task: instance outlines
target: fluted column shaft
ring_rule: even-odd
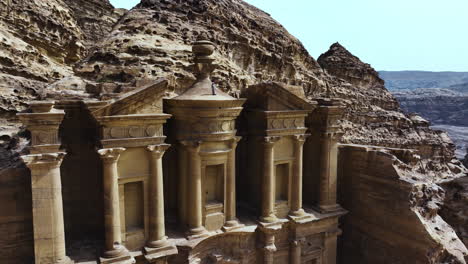
[[[240,138],[234,138],[231,142],[231,150],[228,155],[226,185],[226,213],[225,211],[226,227],[230,227],[238,225],[238,222],[236,216],[236,150],[237,144]]]
[[[274,212],[275,206],[275,183],[274,174],[275,176],[274,167],[274,145],[279,139],[279,137],[265,137],[262,143],[263,143],[264,158],[263,163],[263,171],[262,194],[262,208],[261,221],[269,223],[270,222],[276,222],[277,218]]]
[[[157,248],[162,247],[167,245],[167,238],[165,232],[164,209],[164,200],[163,177],[162,158],[169,145],[164,144],[162,145],[152,145],[147,148],[150,154],[150,168],[151,174],[149,180],[149,228],[148,247]]]
[[[207,232],[203,225],[202,212],[203,214],[202,207],[203,209],[202,198],[201,171],[201,160],[199,150],[200,152],[201,142],[185,142],[185,145],[188,152],[188,175],[187,179],[188,197],[190,204],[187,208],[188,223],[191,235],[199,235]]]
[[[50,153],[48,154],[27,155],[22,157],[24,161],[31,171],[32,181],[33,217],[34,239],[35,262],[39,264],[54,263],[67,263],[71,261],[66,255],[64,224],[63,213],[62,188],[61,182],[60,167],[62,161],[65,153]]]
[[[304,210],[302,208],[302,204],[303,174],[303,146],[307,135],[295,135],[294,138],[294,154],[293,173],[291,181],[291,201],[290,216],[301,216],[305,214]]]
[[[118,257],[124,254],[126,250],[122,245],[121,233],[120,210],[119,202],[118,173],[117,163],[121,153],[126,150],[123,148],[114,148],[110,149],[100,149],[98,152],[103,162],[103,175],[104,197],[104,201],[105,247],[104,258],[113,258]]]

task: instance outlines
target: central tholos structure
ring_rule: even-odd
[[[33,103],[31,113],[21,113],[20,117],[31,132],[31,154],[22,157],[31,171],[36,263],[209,263],[310,263],[335,264],[337,237],[340,233],[338,218],[346,212],[336,202],[336,179],[337,143],[341,134],[337,125],[344,109],[336,100],[306,99],[302,87],[268,82],[253,85],[241,93],[241,98],[235,98],[217,88],[209,77],[215,69],[213,55],[215,45],[202,35],[193,45],[195,82],[181,96],[165,98],[169,86],[167,80],[161,79],[111,101],[68,101]]]
[[[167,111],[173,115],[174,119],[171,133],[178,155],[178,193],[179,221],[183,227],[187,227],[190,235],[194,237],[207,235],[207,231],[217,231],[224,226],[230,229],[238,224],[236,218],[235,183],[235,152],[238,139],[236,135],[235,121],[242,109],[245,99],[236,99],[221,91],[210,81],[210,74],[214,69],[212,55],[215,47],[210,41],[196,41],[193,48],[197,80],[186,92],[175,98],[166,100],[168,107]]]

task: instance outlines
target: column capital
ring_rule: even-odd
[[[104,148],[106,149],[102,149],[98,150],[98,154],[99,154],[101,159],[106,163],[113,163],[117,162],[120,156],[120,154],[126,150],[125,148]]]
[[[273,147],[275,143],[279,141],[282,138],[279,136],[266,136],[268,137],[264,137],[261,139],[263,144],[266,146],[270,146]]]
[[[230,142],[230,147],[233,149],[237,146],[238,142],[243,138],[239,136],[237,136],[235,137],[231,139],[230,138],[229,144]]]
[[[36,167],[37,166],[51,167],[51,168],[60,166],[66,153],[62,152],[57,152],[59,153],[53,153],[37,154],[27,155],[21,156],[21,158],[26,165],[27,167],[31,169]]]
[[[147,146],[147,150],[149,151],[151,155],[158,159],[162,157],[163,156],[165,152],[170,146],[169,144],[161,144],[157,145],[151,145]]]
[[[310,135],[311,134],[297,134],[299,135],[294,135],[292,136],[296,143],[301,143],[303,144]]]
[[[183,146],[190,152],[198,153],[199,152],[201,147],[202,141],[190,140],[186,140],[184,141],[180,141],[180,144]]]
[[[341,138],[344,134],[344,132],[340,131],[326,131],[321,134],[321,139],[324,140],[335,140],[337,141],[341,139]]]

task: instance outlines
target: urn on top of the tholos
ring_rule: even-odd
[[[235,121],[242,109],[245,99],[237,99],[217,88],[211,80],[211,74],[215,69],[213,54],[216,48],[206,34],[201,34],[193,46],[194,62],[193,68],[196,79],[193,85],[180,95],[174,98],[165,100],[166,111],[174,116],[170,126],[172,131],[169,138],[177,148],[179,168],[188,168],[179,170],[179,208],[178,216],[180,225],[188,230],[188,236],[195,238],[220,229],[229,230],[239,226],[236,216],[235,209],[235,151],[238,140],[236,134]]]

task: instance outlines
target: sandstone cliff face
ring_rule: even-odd
[[[73,75],[72,65],[87,55],[86,45],[91,45],[110,31],[112,26],[123,12],[114,10],[107,0],[85,1],[72,1],[52,0],[48,1],[0,0],[0,93],[3,99],[0,103],[0,118],[9,118],[16,112],[24,109],[26,101],[36,98],[43,98],[47,92],[49,84],[68,76]]]
[[[430,234],[436,227],[426,228],[434,219],[441,232],[452,233],[452,229],[442,220],[425,195],[419,196],[417,181],[422,181],[432,189],[439,190],[438,184],[443,181],[449,182],[460,177],[465,171],[460,162],[453,158],[454,146],[445,133],[431,130],[427,121],[418,116],[403,114],[396,99],[387,91],[374,69],[361,61],[337,43],[316,61],[308,54],[302,44],[266,13],[240,0],[195,0],[191,1],[161,0],[144,0],[134,9],[126,13],[112,8],[107,1],[87,0],[16,1],[14,6],[10,0],[0,0],[0,37],[0,68],[0,91],[5,99],[0,104],[4,110],[0,118],[12,118],[16,112],[24,109],[25,102],[34,98],[44,99],[63,98],[111,98],[140,86],[152,79],[167,76],[175,93],[180,93],[195,80],[189,68],[191,59],[191,44],[201,32],[207,33],[218,46],[216,53],[218,68],[213,79],[219,88],[235,96],[248,86],[263,81],[279,81],[295,85],[303,85],[307,97],[340,97],[347,106],[347,112],[341,124],[344,131],[343,143],[417,149],[419,157],[407,167],[408,178],[416,178],[405,183],[405,195],[389,192],[387,199],[397,201],[404,212],[414,212],[412,222],[432,247],[431,260],[454,259],[462,263],[460,253],[453,253],[453,245],[459,242],[455,236],[451,242]],[[3,167],[16,167],[18,163],[12,162],[27,142],[27,137],[14,135],[18,129],[18,124],[11,124],[2,131],[4,143]],[[380,253],[362,247],[370,257],[358,259],[359,263],[370,263]],[[448,187],[445,203],[452,204],[454,190]],[[14,228],[24,227],[29,216],[25,215]],[[453,221],[459,235],[463,233],[461,221]],[[431,210],[431,217],[418,217],[419,211]],[[388,221],[406,221],[394,213]],[[383,246],[391,246],[391,236],[383,240]],[[359,236],[364,240],[378,233],[372,233],[367,236]],[[369,217],[377,217],[377,211],[371,211]],[[26,232],[25,239],[32,234]]]

